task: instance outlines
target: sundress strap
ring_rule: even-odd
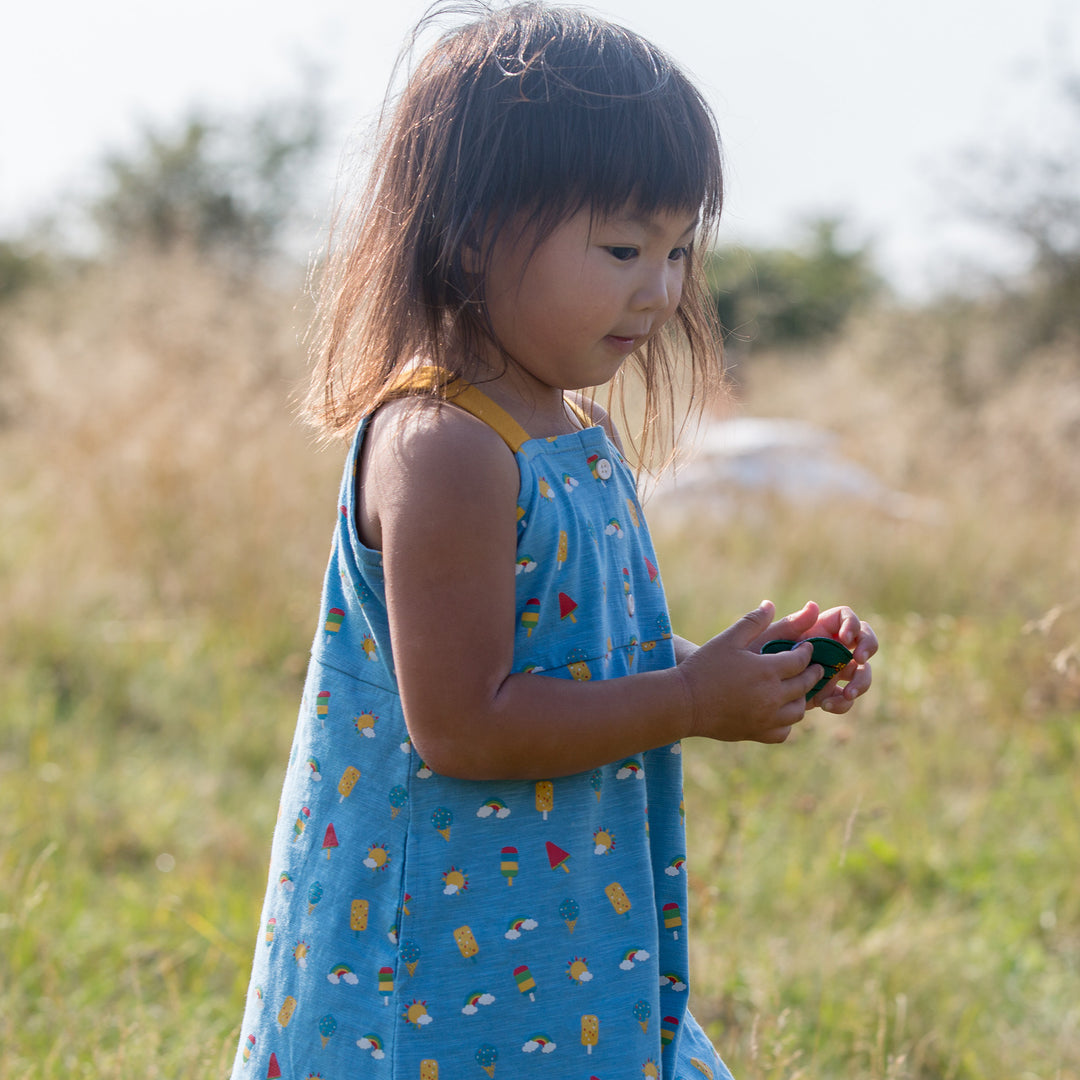
[[[431,390],[442,381],[447,400],[474,416],[492,428],[515,454],[531,436],[509,413],[478,388],[462,379],[451,379],[445,382],[445,376],[438,368],[428,365],[412,370],[394,388],[400,390],[410,389]],[[591,417],[573,400],[566,401],[584,428],[594,426]]]

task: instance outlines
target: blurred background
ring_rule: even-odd
[[[694,925],[694,1008],[739,1078],[1080,1079],[1080,328],[1080,13],[1062,0],[885,4],[610,0],[593,8],[664,45],[702,84],[724,133],[729,182],[725,225],[707,267],[727,339],[731,399],[690,441],[680,470],[656,482],[649,509],[676,627],[690,638],[711,635],[770,595],[780,607],[848,602],[873,622],[882,644],[873,693],[847,718],[812,715],[784,747],[692,745],[685,754]],[[222,1077],[233,1055],[267,866],[268,849],[334,515],[341,454],[317,450],[292,405],[305,376],[306,278],[337,190],[378,110],[401,41],[425,5],[319,2],[147,4],[24,4],[5,18],[9,45],[0,76],[0,587],[0,1077]]]

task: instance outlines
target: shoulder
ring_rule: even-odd
[[[483,499],[497,506],[518,496],[519,472],[516,459],[502,439],[486,424],[460,409],[437,400],[413,397],[391,401],[379,409],[370,421],[360,461],[358,515],[363,532],[381,541],[383,524],[389,517],[412,516],[417,512],[436,514],[450,502],[475,504]]]

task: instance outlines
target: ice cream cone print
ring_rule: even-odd
[[[659,577],[659,573],[658,569],[651,561],[648,557],[645,557],[645,562],[649,579],[651,583],[656,583]]]
[[[594,769],[590,775],[590,782],[595,794],[597,802],[601,801],[602,788],[603,784],[603,772],[599,769]]]
[[[531,598],[525,603],[520,620],[522,627],[525,628],[527,637],[529,637],[538,624],[540,611],[540,602],[538,598]]]
[[[557,563],[557,570],[561,570],[567,559],[568,551],[568,537],[566,531],[560,531],[559,536],[556,559]]]
[[[393,786],[388,795],[388,800],[391,806],[391,811],[392,819],[395,819],[400,812],[408,803],[408,790],[401,784]]]
[[[434,810],[431,819],[432,824],[445,840],[449,841],[451,831],[453,816],[451,810],[445,807],[439,807]]]
[[[557,869],[561,867],[565,872],[569,874],[569,868],[566,864],[571,854],[549,841],[546,841],[546,848],[550,865],[552,870]]]
[[[329,1040],[335,1033],[338,1025],[336,1020],[331,1014],[327,1014],[320,1018],[318,1025],[322,1042],[322,1046],[325,1048]]]
[[[516,847],[508,846],[502,848],[501,852],[500,871],[505,878],[506,876],[508,886],[512,886],[515,878],[519,872],[518,853]]]
[[[489,1077],[494,1078],[497,1059],[498,1056],[496,1048],[488,1044],[485,1044],[477,1049],[475,1059],[478,1065],[487,1073]]]
[[[559,909],[559,914],[566,924],[572,934],[575,928],[579,915],[580,908],[576,900],[567,897],[560,905]]]
[[[338,791],[340,795],[339,802],[343,802],[351,793],[355,785],[361,774],[359,769],[354,766],[349,766],[345,770],[338,784]]]
[[[563,592],[559,592],[558,597],[560,608],[560,615],[561,621],[569,618],[572,623],[576,623],[576,618],[574,613],[577,609],[578,605],[570,596]]]
[[[646,999],[640,999],[634,1005],[632,1011],[635,1018],[639,1023],[643,1032],[647,1034],[649,1022],[651,1015],[651,1005]]]
[[[400,952],[401,959],[405,962],[409,972],[410,977],[414,976],[421,954],[421,950],[415,941],[407,940],[401,943]]]
[[[527,965],[520,965],[514,969],[513,974],[519,990],[523,994],[528,993],[530,1001],[535,1001],[535,997],[534,992],[536,988],[536,984]]]
[[[280,1080],[282,1075],[279,1063],[275,1053],[272,1052],[269,1059],[267,1072],[266,1076],[267,1080]]]
[[[596,1015],[586,1014],[581,1017],[581,1044],[586,1047],[587,1053],[591,1055],[593,1047],[598,1044],[599,1026],[599,1020]]]
[[[548,813],[553,810],[553,785],[551,781],[544,780],[536,782],[535,789],[535,803],[537,811],[542,812],[543,820],[547,820]]]

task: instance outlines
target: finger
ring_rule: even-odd
[[[820,664],[810,664],[802,674],[795,680],[801,688],[802,698],[806,700],[806,695],[810,693],[813,688],[826,672]],[[825,687],[817,696],[825,692]]]
[[[872,670],[869,664],[859,665],[856,671],[843,690],[844,696],[851,701],[865,693],[870,688],[872,680]]]
[[[853,649],[855,660],[861,664],[865,664],[878,651],[878,641],[875,633],[867,623],[862,621],[857,641]]]
[[[768,640],[781,639],[796,640],[804,636],[816,623],[819,613],[818,605],[811,600],[799,611],[788,615],[769,626],[768,630],[761,644]]]
[[[786,725],[768,731],[757,737],[756,741],[765,744],[779,744],[785,742],[791,733],[792,729],[792,725]]]
[[[807,641],[800,644],[789,650],[773,653],[761,654],[761,659],[766,663],[772,665],[774,674],[785,682],[799,677],[808,670],[808,666],[811,662],[813,653],[813,645]],[[816,665],[816,669],[819,673],[818,678],[824,673],[820,665]],[[803,692],[805,693],[817,680],[813,679]]]
[[[724,632],[722,636],[729,637],[735,646],[741,648],[749,648],[758,640],[770,623],[775,613],[775,607],[771,601],[766,600],[756,609],[743,616]]]

